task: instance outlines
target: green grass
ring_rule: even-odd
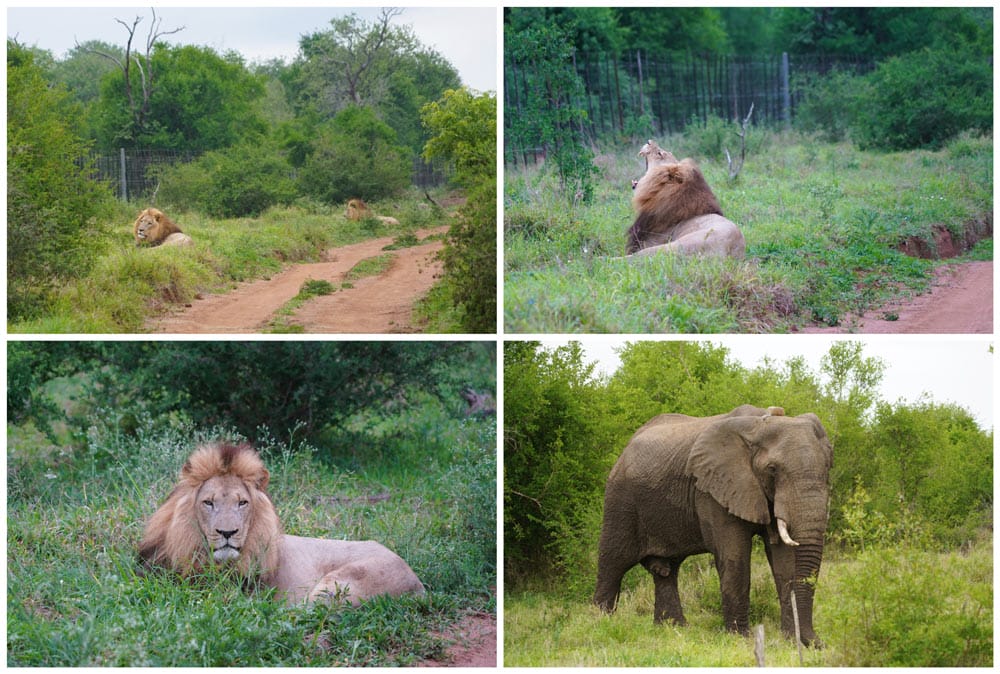
[[[384,253],[384,254],[361,260],[350,269],[344,276],[344,281],[355,281],[370,276],[376,276],[381,274],[389,269],[396,256],[391,253]]]
[[[197,441],[229,434],[218,430],[194,431],[178,420],[158,424],[155,433],[133,437],[93,429],[85,446],[69,450],[28,427],[8,428],[8,537],[7,666],[404,666],[441,656],[447,644],[440,634],[469,611],[495,612],[496,443],[493,422],[459,420],[431,400],[423,400],[404,417],[381,415],[351,422],[367,432],[332,431],[314,447],[295,441],[260,440],[272,478],[269,489],[287,533],[322,537],[379,540],[408,560],[428,589],[426,597],[380,598],[355,609],[291,606],[271,600],[272,590],[245,591],[238,580],[218,571],[185,581],[165,572],[137,576],[136,549],[144,521],[170,490],[182,462]],[[388,494],[387,500],[371,502],[366,495]]]
[[[167,205],[164,210],[194,239],[194,246],[178,248],[135,248],[132,237],[132,221],[141,205],[122,205],[117,209],[114,240],[86,276],[65,284],[55,298],[47,314],[39,319],[7,324],[10,333],[58,334],[63,333],[143,333],[146,322],[172,305],[189,303],[199,293],[224,292],[240,281],[267,278],[281,270],[286,264],[319,260],[326,249],[390,235],[405,243],[416,229],[444,224],[439,215],[423,202],[422,194],[412,189],[392,205],[377,205],[400,219],[400,226],[389,226],[377,220],[348,221],[340,208],[313,205],[272,208],[257,218],[213,219],[197,213],[172,212]]]
[[[749,155],[741,177],[731,184],[720,161],[697,157],[727,216],[739,225],[747,240],[747,260],[741,261],[663,256],[635,260],[613,259],[623,254],[625,232],[632,222],[630,181],[644,170],[633,149],[620,149],[595,159],[601,171],[592,203],[572,205],[549,173],[534,169],[508,171],[505,177],[504,255],[504,320],[507,331],[517,333],[786,332],[809,323],[836,325],[845,317],[926,288],[935,262],[908,258],[895,247],[910,235],[932,242],[935,225],[960,235],[967,223],[992,217],[992,139],[963,137],[939,152],[865,153],[848,144],[829,145],[788,136],[765,136],[761,146]],[[991,259],[991,242],[985,242],[970,256]],[[660,143],[683,150],[683,137]]]
[[[871,550],[857,554],[826,553],[816,594],[814,625],[825,646],[822,650],[805,649],[803,663],[808,666],[991,666],[993,662],[992,625],[992,541],[982,541],[967,554],[930,552],[910,549]],[[717,667],[754,666],[753,640],[724,632],[718,578],[708,555],[687,560],[678,581],[688,626],[654,625],[652,583],[645,571],[633,570],[626,578],[625,589],[616,614],[605,616],[584,597],[571,597],[548,589],[509,591],[504,600],[505,666]],[[799,666],[799,654],[791,641],[782,637],[775,589],[762,550],[756,550],[751,585],[751,625],[764,624],[767,666]]]

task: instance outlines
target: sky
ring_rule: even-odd
[[[901,337],[880,335],[854,338],[864,344],[864,357],[876,357],[884,361],[886,368],[880,390],[880,398],[887,402],[916,402],[925,392],[936,403],[954,403],[969,411],[984,429],[993,428],[993,354],[989,353],[992,337]],[[747,368],[759,366],[766,355],[780,365],[794,356],[803,356],[812,372],[819,373],[820,361],[836,338],[824,335],[741,335],[737,336],[711,336],[703,340],[728,348],[731,357]],[[539,340],[548,349],[573,339],[580,342],[584,349],[586,362],[596,362],[599,373],[612,374],[621,363],[613,349],[636,339],[583,335],[570,338],[543,338]]]
[[[155,10],[164,31],[184,26],[181,32],[163,37],[166,43],[208,46],[220,53],[235,49],[250,63],[280,58],[288,62],[297,55],[300,37],[327,29],[332,18],[353,12],[370,22],[378,15],[379,7],[298,7],[286,8],[242,6],[206,8],[159,6]],[[464,85],[481,92],[497,90],[497,9],[493,7],[404,7],[402,14],[391,21],[395,25],[410,25],[423,45],[434,49],[455,67]],[[7,12],[7,37],[15,37],[22,44],[48,50],[59,60],[80,41],[96,40],[123,46],[127,38],[126,29],[115,20],[120,19],[131,25],[136,15],[145,17],[136,30],[143,44],[153,17],[149,7],[37,7],[9,8]]]

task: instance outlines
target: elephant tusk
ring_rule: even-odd
[[[799,544],[789,536],[786,522],[782,519],[778,518],[777,523],[778,532],[781,539],[786,545],[793,546],[798,546]]]

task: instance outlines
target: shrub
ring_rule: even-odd
[[[240,144],[227,149],[208,153],[193,162],[166,169],[161,176],[161,198],[164,202],[185,209],[197,209],[215,217],[233,217],[256,216],[271,206],[291,203],[295,196],[295,187],[290,166],[272,143],[255,141]]]
[[[895,150],[923,147],[937,148],[965,130],[988,131],[992,129],[993,111],[992,65],[988,59],[960,51],[926,48],[906,55],[892,58],[882,64],[868,78],[871,85],[866,96],[861,99],[860,119],[856,131],[856,139],[862,147]]]
[[[74,134],[71,120],[79,116],[61,89],[50,87],[28,51],[13,42],[8,42],[7,71],[8,82],[7,209],[8,320],[38,317],[63,280],[84,274],[105,246],[108,230],[97,225],[112,200],[104,185],[89,179],[89,167],[78,165],[74,160],[87,155],[88,145]]]
[[[794,122],[797,129],[806,133],[815,133],[823,142],[838,142],[846,140],[852,127],[856,124],[856,111],[866,89],[866,79],[849,72],[836,70],[824,76],[807,76],[800,81],[798,86],[803,92],[803,97],[796,107]]]
[[[412,166],[409,152],[406,148],[398,145],[395,132],[377,118],[372,110],[359,107],[349,107],[339,113],[328,127],[321,128],[299,173],[299,186],[303,194],[329,204],[341,203],[353,197],[373,201],[394,195],[410,184]]]

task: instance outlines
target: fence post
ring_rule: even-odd
[[[787,52],[782,52],[782,64],[781,68],[782,86],[783,116],[785,124],[786,130],[790,130],[791,126],[791,114],[790,110],[791,106],[790,95],[790,78],[789,57]]]
[[[127,202],[127,189],[126,166],[125,148],[121,147],[120,150],[120,189],[121,199],[123,202]]]

